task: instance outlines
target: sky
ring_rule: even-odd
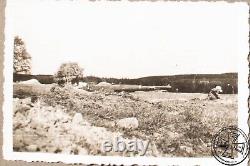
[[[13,39],[16,34],[23,39],[26,45],[27,50],[32,57],[32,74],[54,74],[62,63],[69,62],[77,62],[84,70],[84,76],[88,75],[103,77],[134,78],[157,75],[192,74],[211,74],[233,72],[238,72],[238,59],[241,55],[242,43],[248,42],[248,8],[246,3],[206,2],[132,2],[125,1],[119,2],[109,2],[105,1],[95,2],[80,0],[71,1],[25,0],[10,0],[7,2],[6,19],[13,31]]]

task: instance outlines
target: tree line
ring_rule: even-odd
[[[13,76],[14,82],[23,81],[31,79],[37,79],[41,83],[45,84],[58,83],[59,85],[83,82],[90,82],[96,84],[102,82],[106,82],[114,84],[142,85],[143,86],[165,86],[169,85],[172,87],[168,91],[173,91],[192,93],[208,93],[210,89],[218,85],[223,87],[224,93],[237,93],[238,89],[238,73],[212,74],[193,74],[185,75],[163,76],[154,76],[138,78],[134,79],[124,78],[103,78],[92,76],[85,76],[84,78],[83,71],[84,69],[79,66],[78,63],[72,62],[62,64],[54,75],[31,75],[31,57],[27,51],[24,42],[20,37],[16,36],[14,39],[14,43]]]

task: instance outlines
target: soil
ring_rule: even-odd
[[[112,140],[116,137],[120,137],[127,140],[138,140],[150,142],[150,148],[145,155],[149,156],[167,156],[184,157],[188,156],[197,157],[211,156],[210,145],[213,136],[221,127],[228,126],[237,125],[237,95],[222,95],[220,100],[211,101],[206,99],[207,94],[194,94],[172,93],[159,91],[127,93],[123,92],[119,93],[104,91],[88,92],[84,90],[68,86],[63,88],[55,86],[48,93],[48,87],[42,86],[46,89],[46,93],[32,94],[27,93],[21,98],[17,98],[18,95],[14,93],[13,106],[14,110],[13,126],[14,134],[14,151],[25,151],[76,154],[87,155],[110,155],[133,156],[137,154],[129,152],[122,153],[116,152],[103,152],[102,147],[103,141]],[[117,120],[125,118],[136,118],[140,124],[135,128],[121,128],[116,125]],[[73,120],[75,116],[81,114],[82,120],[78,124]],[[18,87],[19,92],[23,88]]]

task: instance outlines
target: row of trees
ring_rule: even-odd
[[[20,37],[16,36],[14,39],[14,49],[13,66],[13,70],[14,74],[23,74],[30,75],[31,73],[31,59],[32,59],[29,53],[27,52],[26,47],[24,42]],[[59,84],[72,83],[79,83],[79,80],[83,78],[83,68],[82,68],[76,63],[68,62],[70,63],[64,63],[60,66],[58,70],[54,76],[55,81]]]

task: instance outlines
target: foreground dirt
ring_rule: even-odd
[[[55,87],[50,93],[33,97],[31,93],[21,98],[14,98],[13,102],[14,108],[13,129],[14,151],[23,151],[61,153],[88,155],[86,154],[101,155],[117,155],[130,156],[137,155],[137,153],[104,152],[101,147],[104,141],[109,140],[113,140],[118,136],[128,141],[136,139],[143,141],[150,141],[150,148],[145,155],[152,156],[210,156],[210,143],[213,135],[222,127],[237,124],[237,95],[222,95],[222,100],[212,101],[206,100],[206,94],[180,94],[161,92],[146,92],[124,93],[88,92],[83,90],[70,87],[62,88]],[[130,117],[135,117],[139,123],[138,127],[133,129],[123,128],[117,126],[117,120]]]

